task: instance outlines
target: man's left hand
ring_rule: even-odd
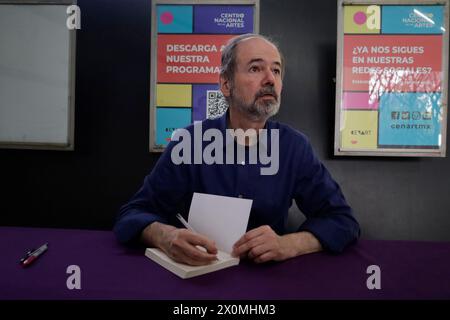
[[[265,225],[249,231],[238,240],[233,247],[233,255],[241,258],[246,257],[253,260],[257,263],[267,262],[271,260],[280,261],[303,254],[310,253],[322,250],[322,248],[318,240],[310,233],[304,231],[280,236],[275,233],[270,226]]]
[[[241,257],[241,258],[246,256],[258,263],[274,260],[278,261],[290,258],[292,253],[290,252],[288,243],[280,236],[273,231],[270,226],[265,225],[251,230],[242,236],[235,244],[233,248],[233,255]]]

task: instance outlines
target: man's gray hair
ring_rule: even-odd
[[[280,55],[281,60],[282,76],[284,75],[284,59],[280,49],[277,44],[267,37],[258,34],[248,33],[247,34],[243,34],[233,38],[231,38],[224,48],[222,52],[221,60],[220,77],[224,77],[224,78],[229,80],[233,80],[235,70],[236,66],[236,59],[237,45],[242,41],[251,38],[257,38],[262,39],[274,45],[277,49]]]

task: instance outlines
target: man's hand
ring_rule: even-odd
[[[206,265],[217,259],[217,249],[214,242],[204,236],[183,228],[179,229],[172,226],[163,224],[158,222],[154,222],[145,228],[140,236],[144,244],[157,247],[162,250],[175,261],[185,263],[191,265]]]
[[[249,231],[236,242],[233,248],[233,256],[247,257],[258,263],[260,263],[272,260],[279,261],[285,260],[302,254],[310,253],[322,250],[320,243],[311,233],[303,231],[301,232],[280,236],[275,233],[269,226],[265,225]]]

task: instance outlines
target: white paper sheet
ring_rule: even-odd
[[[188,222],[198,233],[202,234],[215,241],[218,249],[230,253],[234,244],[241,236],[245,234],[253,200],[239,198],[220,196],[208,194],[194,193],[189,213]]]

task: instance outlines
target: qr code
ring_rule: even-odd
[[[214,119],[219,117],[223,115],[226,111],[228,107],[228,104],[225,99],[221,91],[219,90],[207,90],[206,113],[206,117],[209,119]]]

